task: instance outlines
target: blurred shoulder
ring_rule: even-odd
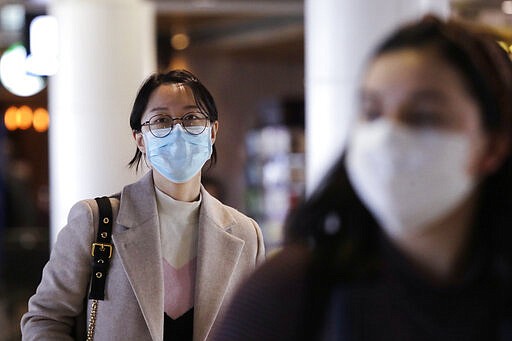
[[[261,283],[261,285],[265,285],[268,289],[276,291],[293,287],[298,288],[303,288],[311,260],[311,252],[309,248],[302,244],[292,244],[284,247],[268,255],[267,261],[254,275],[254,279],[253,283]]]
[[[307,276],[310,260],[310,253],[305,246],[294,245],[285,247],[268,258],[266,262],[257,269],[245,282],[235,296],[226,315],[215,331],[213,340],[297,340],[297,333],[306,304],[305,299],[308,281]]]
[[[265,263],[257,269],[241,289],[239,298],[248,302],[252,301],[256,305],[260,302],[265,302],[265,304],[273,309],[282,309],[283,303],[287,301],[296,303],[301,301],[308,282],[308,273],[311,256],[309,249],[301,245],[287,246],[276,252],[269,255]]]

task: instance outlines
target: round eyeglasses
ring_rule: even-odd
[[[178,122],[186,132],[192,135],[199,135],[205,130],[208,125],[209,119],[204,113],[198,112],[190,112],[178,118],[173,118],[167,114],[157,114],[153,116],[147,121],[141,124],[141,128],[147,127],[153,136],[160,138],[167,136]]]

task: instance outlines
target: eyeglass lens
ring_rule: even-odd
[[[175,124],[181,123],[182,127],[189,133],[193,135],[197,135],[202,133],[205,129],[208,123],[208,119],[206,115],[202,113],[189,113],[179,118],[172,118],[171,116],[164,114],[159,114],[151,117],[148,123],[151,133],[156,137],[163,137],[169,134],[173,128]]]

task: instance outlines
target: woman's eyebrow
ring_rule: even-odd
[[[433,100],[438,101],[445,101],[446,99],[444,92],[437,90],[429,89],[425,89],[423,90],[419,90],[413,93],[412,96],[415,99]]]
[[[154,107],[156,108],[151,108],[153,109],[149,110],[149,112],[160,111],[164,111],[169,109],[166,107]]]
[[[187,105],[183,107],[184,110],[193,109],[199,109],[199,107],[198,106],[194,104],[195,105]]]
[[[165,111],[169,110],[168,107],[155,107],[148,111],[150,112],[161,111]],[[199,109],[197,105],[186,105],[182,107],[182,110],[197,109]]]

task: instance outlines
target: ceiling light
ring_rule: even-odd
[[[503,1],[501,5],[502,11],[506,14],[512,14],[512,1],[508,0],[504,1]]]
[[[56,17],[46,15],[35,17],[30,24],[30,49],[31,53],[27,58],[27,63],[26,67],[28,72],[35,75],[42,75],[46,76],[53,75],[57,72],[58,66],[57,53],[58,55],[58,25]]]
[[[26,48],[21,44],[14,44],[5,51],[0,58],[0,80],[4,87],[12,93],[18,96],[31,96],[41,91],[46,85],[44,80],[42,77],[30,75],[26,73]]]
[[[9,4],[1,7],[0,12],[0,26],[2,30],[11,31],[21,31],[25,24],[25,10],[23,4]]]
[[[179,34],[174,34],[171,39],[171,46],[176,50],[183,50],[187,48],[189,46],[190,40],[188,35],[184,33],[177,33]]]

